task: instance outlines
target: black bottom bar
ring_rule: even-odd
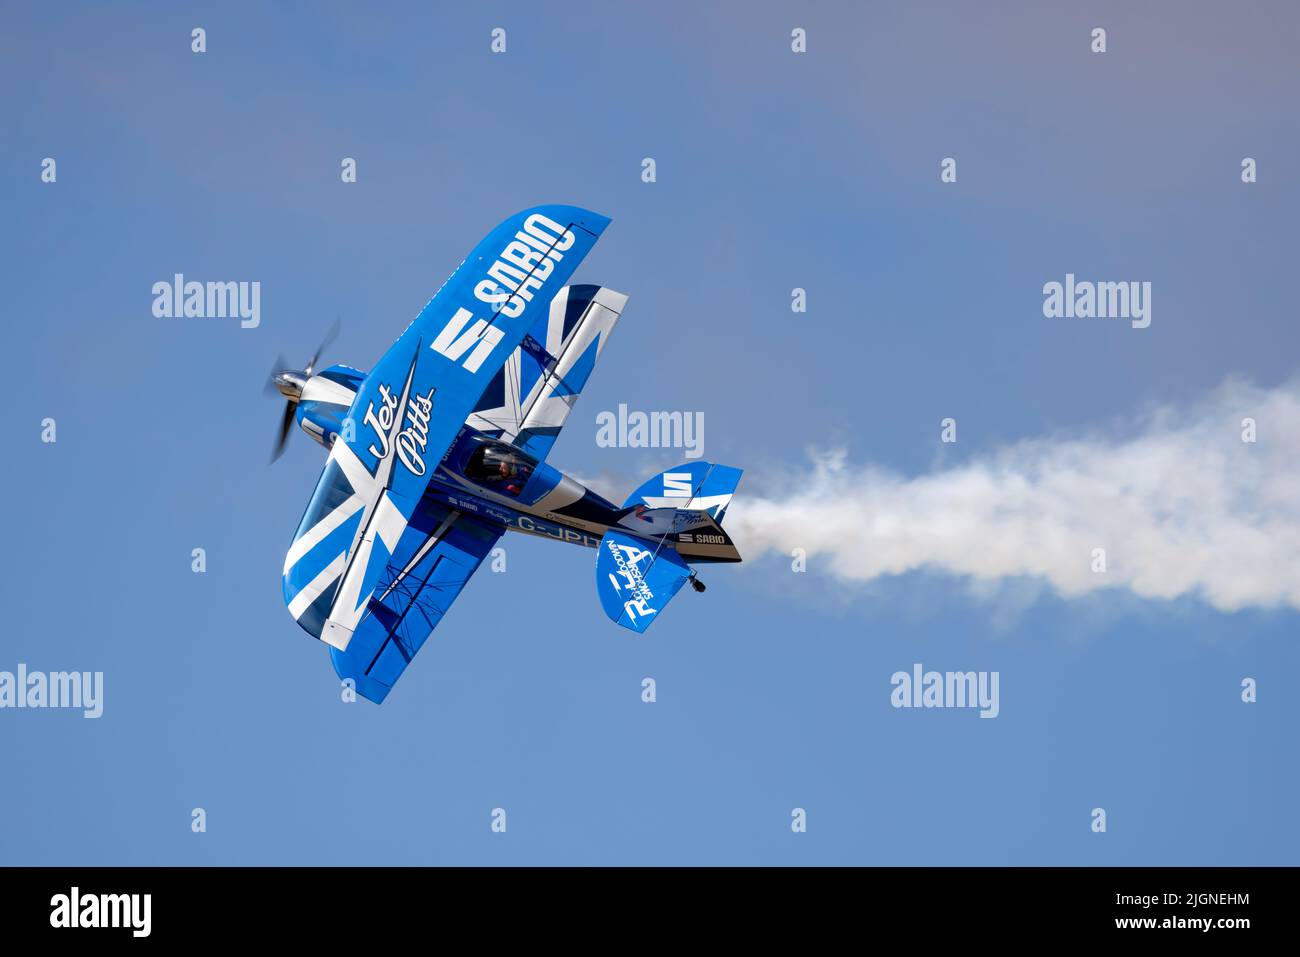
[[[727,935],[732,941],[841,934],[869,942],[881,934],[916,934],[925,944],[950,939],[984,943],[1062,937],[1184,941],[1197,938],[1228,944],[1259,931],[1279,933],[1288,922],[1281,910],[1296,876],[1294,869],[1203,868],[608,869],[232,868],[11,868],[0,870],[0,911],[6,942],[35,937],[89,944],[143,940],[204,944],[288,940],[301,945],[354,943],[389,946],[403,939],[461,941],[465,933],[482,935],[495,946],[515,937],[535,946],[560,936],[615,935],[606,939],[684,940],[678,933]]]

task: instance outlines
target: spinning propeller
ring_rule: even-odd
[[[268,395],[277,394],[285,397],[286,403],[270,462],[274,462],[279,458],[285,447],[294,422],[296,407],[301,399],[303,389],[312,376],[320,357],[337,336],[341,322],[337,318],[302,371],[286,368],[287,362],[281,354],[270,371],[264,390]]]

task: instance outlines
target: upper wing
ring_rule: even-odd
[[[330,648],[335,670],[341,678],[354,680],[359,694],[380,704],[505,529],[501,526],[426,500],[413,516],[379,579],[378,585],[346,649]]]
[[[482,395],[486,385],[516,349],[608,225],[608,218],[574,206],[543,206],[514,215],[498,226],[475,248],[375,366],[356,395],[286,559],[283,594],[291,612],[308,630],[341,651],[346,649],[437,464]]]
[[[578,397],[626,303],[628,297],[609,288],[592,285],[575,285],[562,288],[551,302],[549,310],[537,318],[529,333],[490,382],[466,424],[519,446],[540,460],[545,459]]]

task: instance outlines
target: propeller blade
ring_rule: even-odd
[[[337,317],[301,374],[291,371],[282,354],[278,357],[265,382],[264,390],[267,395],[283,395],[288,396],[270,461],[274,462],[282,455],[295,421],[295,409],[304,383],[313,376],[317,362],[338,335],[342,320]],[[277,376],[282,373],[283,394],[276,383]]]
[[[321,356],[337,336],[341,325],[341,319],[337,316],[336,319],[328,331],[325,337],[309,361],[304,371],[309,378],[312,375]]]
[[[274,378],[277,372],[281,371],[287,368],[286,360],[282,354],[277,356],[276,362],[270,370],[264,382],[264,394],[270,396],[272,395],[279,396],[280,392],[274,383]]]
[[[285,407],[276,443],[270,460],[273,464],[282,454],[287,443],[290,431],[294,423],[296,403],[287,402]]]

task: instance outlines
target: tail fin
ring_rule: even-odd
[[[720,523],[742,476],[742,469],[695,461],[658,474],[641,485],[624,503],[619,525],[635,534],[611,528],[600,541],[596,568],[597,586],[603,608],[611,620],[640,634],[644,633],[679,589],[693,574],[685,561],[710,562],[738,562],[741,558]]]
[[[642,484],[624,503],[624,508],[639,506],[649,509],[668,508],[696,512],[705,512],[720,524],[743,473],[741,469],[700,461],[696,461],[662,472]]]
[[[597,586],[603,609],[611,620],[640,634],[646,631],[666,605],[691,575],[690,570],[667,542],[655,543],[610,529],[603,537],[599,547],[596,571]]]

